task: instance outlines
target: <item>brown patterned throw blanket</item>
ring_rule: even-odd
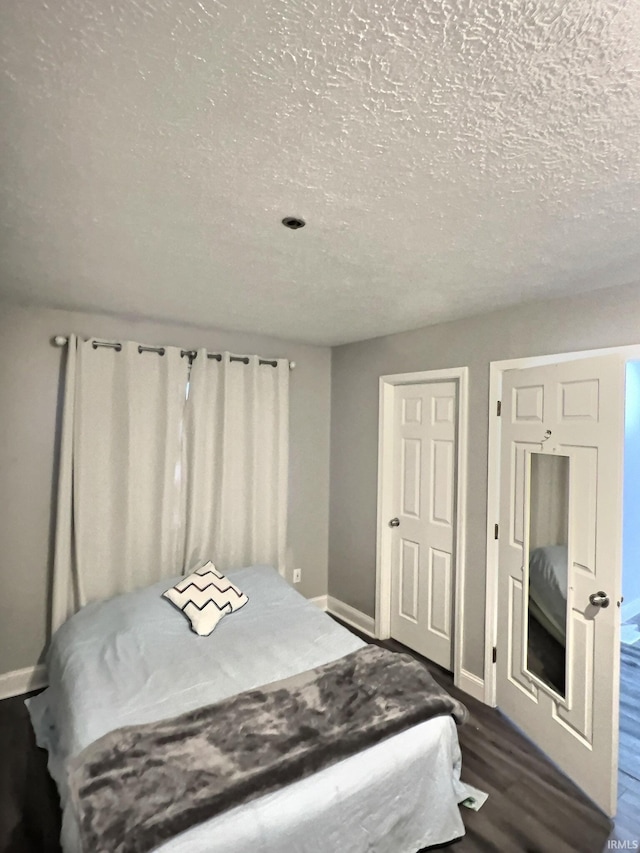
[[[85,853],[138,853],[149,851],[175,835],[230,808],[289,784],[431,717],[452,714],[459,724],[466,720],[466,708],[437,685],[425,668],[409,655],[399,654],[370,645],[338,660],[293,677],[249,691],[165,721],[122,728],[107,734],[82,751],[72,762],[69,781]]]

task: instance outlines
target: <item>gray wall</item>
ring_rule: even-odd
[[[329,594],[369,615],[374,615],[375,587],[378,411],[378,380],[380,375],[468,365],[470,373],[470,394],[465,611],[464,668],[477,675],[483,675],[484,611],[489,361],[640,343],[640,285],[598,291],[586,296],[537,303],[409,332],[334,348],[332,372],[331,459],[329,571]]]
[[[292,565],[304,569],[300,591],[308,597],[327,594],[330,383],[331,349],[284,342],[268,337],[82,313],[26,308],[0,301],[0,588],[0,673],[32,665],[41,659],[47,640],[48,595],[50,586],[52,528],[51,513],[54,484],[60,372],[63,351],[49,344],[53,335],[74,332],[86,337],[124,338],[149,343],[225,350],[294,359],[298,365],[291,375],[290,412],[290,495],[289,534]]]

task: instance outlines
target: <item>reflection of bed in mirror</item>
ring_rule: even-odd
[[[531,553],[529,563],[529,610],[534,619],[559,643],[564,647],[566,643],[567,570],[567,545],[553,545],[535,548]]]
[[[567,556],[567,545],[553,545],[534,548],[531,552],[529,564],[528,627],[528,642],[527,669],[561,695],[565,696],[566,660]]]
[[[527,506],[528,522],[529,583],[527,601],[528,610],[527,669],[534,675],[561,695],[565,696],[567,597],[567,544],[569,540],[569,515],[570,457],[562,454],[532,452],[530,456],[529,499]]]

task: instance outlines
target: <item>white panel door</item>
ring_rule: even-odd
[[[619,662],[619,624],[623,434],[624,428],[624,363],[617,355],[505,372],[503,379],[501,430],[501,496],[500,500],[497,665],[497,705],[608,814],[615,814],[617,775]],[[559,618],[558,602],[562,601],[563,569],[567,600]],[[553,555],[564,554],[564,570]],[[597,595],[603,591],[610,604]],[[558,676],[558,662],[564,665]]]
[[[452,629],[455,528],[457,385],[454,381],[397,386],[394,395],[393,485],[395,516],[390,522],[393,529],[391,568],[391,636],[447,669],[452,670]]]

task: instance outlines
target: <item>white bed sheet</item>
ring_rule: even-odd
[[[565,644],[566,632],[567,582],[567,563],[568,555],[566,546],[555,545],[536,548],[531,553],[529,563],[529,595],[541,612],[540,622],[560,643]]]
[[[64,812],[62,842],[65,853],[79,853],[77,826],[67,798],[66,761],[103,734],[121,726],[166,718],[336,659],[362,646],[362,642],[304,599],[270,567],[249,567],[229,574],[249,598],[248,604],[235,614],[224,618],[208,639],[193,635],[184,617],[159,595],[176,580],[170,579],[143,590],[86,607],[61,627],[53,641],[48,663],[51,687],[28,703],[38,743],[49,750],[49,768],[60,789]],[[457,805],[468,793],[459,781],[460,755],[455,725],[451,717],[439,717],[408,730],[297,783],[225,813],[186,832],[158,848],[165,853],[279,853],[283,851],[325,853],[412,853],[426,845],[446,842],[465,833]]]

